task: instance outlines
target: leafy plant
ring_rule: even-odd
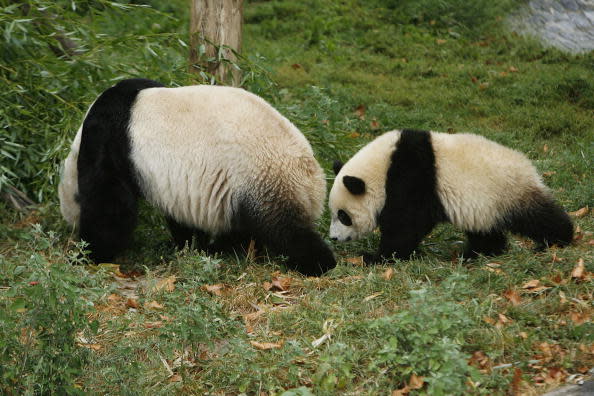
[[[81,347],[79,343],[87,343],[97,331],[98,323],[90,320],[87,316],[100,292],[98,288],[100,277],[89,276],[84,267],[71,265],[78,262],[83,247],[79,244],[75,249],[65,254],[53,247],[58,243],[58,236],[52,232],[46,233],[37,227],[18,254],[8,258],[0,255],[0,266],[3,274],[11,274],[17,279],[12,279],[7,290],[0,293],[0,391],[6,394],[77,394],[82,392],[76,383],[89,357],[87,349]]]
[[[465,394],[467,379],[478,374],[468,363],[468,356],[461,350],[469,330],[474,326],[471,317],[462,304],[456,301],[456,289],[468,287],[464,284],[464,277],[452,276],[444,281],[437,290],[421,289],[410,291],[409,307],[395,314],[377,319],[369,324],[375,339],[388,340],[377,352],[372,364],[376,369],[386,368],[390,374],[401,378],[403,384],[413,374],[423,377],[428,384],[427,393],[433,395],[448,395]]]

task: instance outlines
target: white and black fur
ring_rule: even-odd
[[[334,170],[337,175],[329,197],[331,215],[330,238],[343,241],[357,238],[379,226],[381,237],[378,253],[364,257],[368,263],[387,258],[407,259],[427,234],[440,222],[450,222],[464,231],[468,239],[464,257],[501,254],[506,248],[506,230],[534,239],[539,249],[551,244],[566,245],[572,241],[573,227],[569,217],[555,201],[530,161],[522,154],[480,136],[469,134],[449,134],[427,131],[404,130],[387,132],[366,145],[345,164],[335,162]]]
[[[287,257],[289,265],[305,274],[318,275],[335,266],[335,260],[331,251],[314,229],[314,222],[323,210],[326,183],[323,171],[315,159],[310,144],[297,128],[261,98],[241,89],[205,85],[174,88],[166,88],[154,81],[143,79],[129,79],[121,82],[103,92],[91,106],[73,142],[71,151],[65,161],[59,192],[62,214],[67,221],[79,229],[80,237],[88,243],[94,261],[109,261],[127,245],[137,220],[138,198],[143,197],[163,211],[175,241],[181,246],[194,236],[202,248],[227,245],[252,239]],[[208,245],[212,238],[217,242],[213,245]]]

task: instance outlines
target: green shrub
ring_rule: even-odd
[[[79,261],[81,246],[67,253],[57,250],[58,236],[51,232],[45,233],[37,226],[21,246],[17,247],[19,253],[6,257],[0,256],[1,284],[9,286],[0,295],[0,394],[81,394],[76,381],[89,357],[88,350],[76,344],[88,342],[97,331],[98,324],[87,317],[100,291],[98,287],[100,277],[90,276],[83,266],[72,266]]]
[[[463,277],[451,276],[435,289],[418,289],[410,292],[409,306],[396,314],[380,318],[371,322],[369,326],[375,339],[386,341],[376,352],[371,364],[379,370],[383,370],[405,383],[413,373],[424,378],[428,384],[427,393],[433,396],[465,394],[467,379],[477,373],[468,363],[469,356],[462,351],[462,346],[474,323],[463,305],[457,301],[459,294],[458,290],[467,288]]]

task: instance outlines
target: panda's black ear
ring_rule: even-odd
[[[333,170],[335,175],[339,175],[338,174],[340,171],[344,164],[339,160],[335,160],[333,163]]]
[[[344,176],[343,178],[343,182],[348,191],[354,195],[359,195],[365,193],[365,182],[361,179],[357,177],[351,176]]]

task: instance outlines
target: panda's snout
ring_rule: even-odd
[[[331,237],[330,239],[333,241],[337,241],[339,239],[336,237]]]

